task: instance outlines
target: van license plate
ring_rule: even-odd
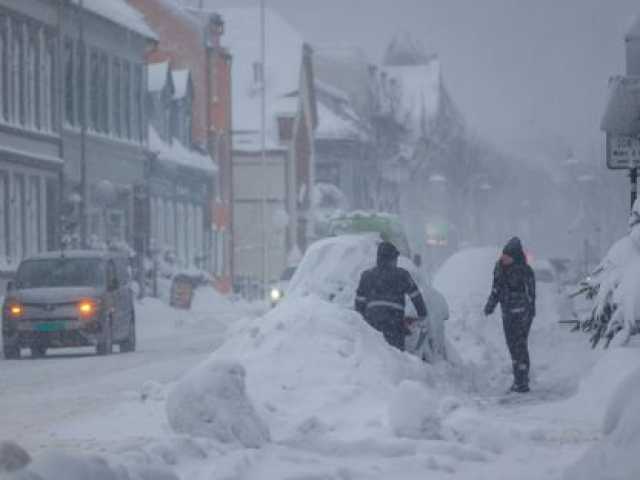
[[[45,322],[36,324],[35,330],[39,332],[53,332],[62,331],[66,330],[66,322],[62,321],[57,321],[53,322]]]

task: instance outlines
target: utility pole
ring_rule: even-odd
[[[268,300],[269,291],[268,284],[269,280],[268,267],[268,247],[267,204],[267,196],[268,192],[267,179],[266,132],[266,15],[265,0],[260,0],[260,34],[261,38],[260,47],[261,62],[260,69],[261,95],[261,162],[264,178],[262,184],[261,227],[262,227],[262,256],[263,294],[264,298]]]
[[[79,39],[80,61],[79,67],[81,72],[79,90],[80,90],[79,109],[79,115],[81,124],[80,141],[81,194],[80,211],[81,238],[82,248],[87,248],[88,242],[87,207],[88,199],[87,176],[86,143],[87,124],[86,105],[86,56],[87,52],[85,40],[85,29],[84,0],[79,0]]]

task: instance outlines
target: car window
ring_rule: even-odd
[[[100,259],[80,258],[69,258],[61,257],[52,259],[30,260],[22,262],[16,275],[16,287],[21,288],[68,287],[89,286],[93,287],[102,286],[104,279],[104,264]]]

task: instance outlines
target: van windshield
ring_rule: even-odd
[[[56,259],[28,260],[20,265],[16,277],[16,287],[21,288],[68,287],[97,287],[102,285],[104,281],[104,264],[100,259],[84,258],[54,258]]]

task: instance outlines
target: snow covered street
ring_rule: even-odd
[[[43,448],[93,452],[104,451],[112,440],[127,440],[129,436],[143,439],[154,434],[137,417],[132,424],[129,418],[120,416],[122,404],[140,403],[141,396],[153,393],[154,386],[173,381],[222,343],[224,332],[229,321],[236,319],[238,312],[225,303],[208,299],[200,291],[193,311],[187,312],[172,309],[154,299],[147,299],[137,304],[138,351],[130,354],[115,353],[107,357],[96,357],[92,349],[83,349],[54,351],[43,359],[25,359],[18,361],[0,360],[0,438],[14,440],[33,453]],[[105,419],[119,419],[114,422]]]
[[[435,278],[435,286],[447,296],[452,311],[447,327],[452,363],[424,364],[414,356],[393,350],[352,311],[310,295],[290,299],[264,316],[227,304],[201,302],[194,312],[184,314],[149,300],[138,306],[141,347],[136,354],[99,358],[78,353],[44,359],[2,363],[0,407],[3,439],[15,440],[36,457],[54,449],[83,455],[96,453],[115,465],[145,465],[171,472],[183,479],[291,480],[402,479],[442,478],[471,479],[519,478],[525,480],[579,478],[584,454],[602,440],[605,416],[613,426],[619,421],[606,410],[619,388],[640,362],[640,350],[635,342],[628,347],[592,351],[584,335],[570,332],[557,324],[557,291],[540,288],[539,314],[532,331],[532,392],[526,396],[504,395],[510,381],[510,366],[498,316],[486,318],[481,313],[496,252],[492,248],[465,251],[447,262]]]

